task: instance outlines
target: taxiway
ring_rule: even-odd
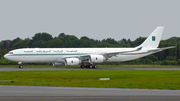
[[[85,69],[77,68],[26,68],[28,67],[21,69],[20,70],[17,66],[17,68],[0,68],[0,71],[23,71],[38,70],[180,70],[180,68],[99,68],[95,69],[83,68]]]

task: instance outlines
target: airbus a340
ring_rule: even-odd
[[[140,45],[136,47],[132,48],[26,48],[13,50],[3,56],[7,59],[13,61],[18,62],[19,66],[19,68],[23,69],[22,63],[38,63],[42,62],[43,63],[47,62],[49,63],[53,63],[53,66],[72,66],[79,65],[81,64],[80,68],[97,68],[97,65],[93,65],[93,63],[112,62],[119,62],[131,60],[143,57],[154,53],[159,52],[165,49],[174,48],[174,46],[162,48],[157,48],[161,39],[161,38],[164,28],[163,26],[160,26],[155,29],[145,41]]]

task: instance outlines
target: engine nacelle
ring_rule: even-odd
[[[96,63],[101,63],[107,59],[102,55],[90,55],[91,62]]]
[[[55,62],[54,61],[53,66],[65,66],[65,63]]]
[[[67,58],[66,61],[66,65],[69,66],[75,66],[80,64],[82,62],[77,58]]]

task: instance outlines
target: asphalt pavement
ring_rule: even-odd
[[[14,86],[0,85],[0,99],[3,100],[46,100],[44,101],[51,100],[70,100],[77,101],[82,100],[80,101],[88,100],[86,101],[99,100],[103,100],[105,101],[116,100],[137,101],[146,101],[144,100],[151,101],[157,100],[160,101],[179,101],[180,99],[180,90],[160,90],[152,89],[154,90],[146,89],[131,89],[111,88],[97,88],[77,87],[52,87],[32,86]]]
[[[25,67],[27,68],[19,69],[18,67],[16,68],[0,68],[0,71],[22,71],[37,70],[180,70],[180,68],[117,68],[119,67],[115,68],[101,68],[103,67],[95,69],[86,68],[80,69],[82,68],[31,68]]]

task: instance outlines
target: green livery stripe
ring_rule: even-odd
[[[90,55],[88,54],[13,54],[9,56],[31,56],[32,55],[33,56],[38,55],[42,56],[43,55]]]

